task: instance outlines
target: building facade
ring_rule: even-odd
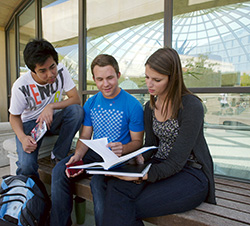
[[[23,60],[22,53],[27,42],[31,39],[37,37],[46,39],[54,45],[59,54],[59,58],[69,69],[84,103],[87,98],[95,93],[97,89],[93,83],[90,68],[91,61],[97,54],[104,53],[111,54],[118,60],[122,76],[120,80],[121,86],[135,96],[144,104],[149,98],[144,80],[144,64],[148,56],[156,50],[164,46],[171,46],[177,50],[181,58],[186,85],[203,100],[205,112],[205,132],[215,164],[215,170],[217,174],[246,179],[250,179],[250,146],[249,142],[250,126],[250,1],[230,0],[129,0],[17,0],[8,17],[8,21],[0,27],[0,44],[1,100],[0,118],[2,122],[8,121],[8,110],[12,83],[27,70]]]

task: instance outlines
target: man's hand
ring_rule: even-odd
[[[140,154],[136,156],[128,161],[128,164],[136,165],[137,163],[137,165],[144,164],[144,158],[142,154]]]
[[[24,151],[29,154],[33,152],[34,152],[37,147],[37,144],[35,140],[30,136],[28,136],[26,135],[21,141],[23,148]]]
[[[72,165],[77,162],[83,159],[79,156],[80,155],[74,154],[69,160],[66,164],[66,166]],[[78,169],[76,173],[72,174],[70,174],[68,169],[66,167],[66,171],[65,172],[68,178],[73,177],[75,177],[82,173],[83,173],[84,169]]]
[[[48,104],[43,110],[42,112],[37,119],[36,122],[40,124],[41,127],[44,120],[46,124],[48,129],[49,130],[50,130],[50,126],[51,126],[53,120],[53,116],[54,110],[52,106],[52,104]]]
[[[144,158],[142,154],[138,155],[135,157],[135,159],[136,163],[139,164],[144,164]]]
[[[123,146],[121,142],[112,142],[108,144],[107,143],[107,147],[111,149],[118,157],[122,156],[123,152]]]

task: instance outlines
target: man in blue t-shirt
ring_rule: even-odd
[[[143,110],[142,106],[138,100],[118,86],[118,80],[121,76],[118,64],[114,57],[106,54],[101,54],[94,59],[91,65],[91,71],[95,82],[99,92],[88,100],[83,106],[85,113],[83,127],[80,137],[80,139],[95,139],[106,137],[108,138],[108,147],[118,156],[124,155],[139,149],[143,143],[143,133],[144,129],[143,120]],[[59,162],[53,170],[52,175],[52,184],[51,191],[52,207],[50,224],[64,226],[71,225],[72,197],[71,184],[76,176],[83,173],[84,170],[80,170],[71,176],[66,170],[66,165],[72,164],[81,160],[85,163],[102,161],[101,157],[94,152],[78,140],[74,155],[70,156]],[[96,220],[96,225],[99,225],[99,220],[101,220],[103,203],[101,187],[105,185],[104,181],[105,176],[96,175],[92,177],[91,187],[94,199]]]

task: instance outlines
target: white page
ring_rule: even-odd
[[[95,170],[97,171],[92,170],[92,171],[90,170],[85,171],[89,174],[105,175],[107,174],[108,175],[124,176],[135,177],[143,177],[143,174],[141,173],[128,173],[130,174],[123,172],[125,173],[121,172],[107,172],[99,171]]]
[[[96,169],[104,168],[104,162],[92,162],[94,163],[84,164],[82,165],[70,166],[69,169],[89,169],[87,168]]]
[[[150,164],[148,164],[142,172],[143,176],[148,172],[152,164],[151,162]]]
[[[80,139],[81,143],[82,142],[89,147],[103,158],[104,162],[114,162],[118,160],[119,158],[118,156],[107,147],[106,146],[108,143],[107,138],[103,138],[99,139],[89,140]]]
[[[93,170],[89,170],[85,171],[89,174],[93,174],[106,175],[115,175],[122,176],[139,177],[144,177],[147,172],[148,172],[152,164],[150,162],[150,165],[149,163],[141,173],[125,172],[107,171],[103,171]]]
[[[108,143],[107,138],[102,138],[100,139],[89,140],[81,139],[79,140],[82,142],[98,154],[103,158],[104,162],[98,162],[81,165],[68,167],[74,169],[86,169],[92,167],[102,167],[106,170],[130,159],[150,149],[156,148],[158,148],[154,146],[148,147],[144,147],[138,150],[125,155],[121,157],[119,157],[107,147],[106,146]]]
[[[120,157],[119,160],[119,162],[122,162],[132,158],[138,155],[143,153],[148,150],[151,149],[158,148],[155,146],[151,146],[149,147],[145,147],[141,148],[136,151],[130,153]]]

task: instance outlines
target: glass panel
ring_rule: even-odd
[[[250,86],[250,78],[249,74],[250,68],[250,29],[250,1],[234,1],[230,1],[230,5],[225,1],[217,1],[213,0],[203,1],[180,0],[174,1],[172,45],[180,55],[182,63],[185,82],[188,87],[227,87]],[[97,8],[92,1],[87,1],[87,27],[88,73],[87,90],[96,89],[90,70],[90,65],[94,57],[101,53],[107,53],[113,55],[118,60],[123,78],[120,79],[120,85],[126,89],[137,88],[146,88],[144,76],[144,63],[148,56],[157,49],[163,46],[163,0],[162,5],[157,1],[135,1],[118,1],[110,7],[109,0],[102,0]],[[250,124],[249,94],[231,93],[198,94],[204,100],[205,116],[205,135],[215,163],[215,173],[249,180],[250,162],[249,142]],[[149,99],[149,94],[135,94],[138,100],[144,103]],[[148,12],[146,6],[150,6],[152,11]],[[138,13],[133,14],[133,9],[137,9]],[[130,9],[126,8],[126,4],[130,4]],[[109,9],[107,11],[105,5],[109,5]],[[139,11],[140,7],[144,14]],[[124,3],[123,7],[119,6]]]
[[[43,38],[47,40],[53,44],[57,51],[59,55],[59,62],[63,63],[68,69],[76,85],[78,84],[78,0],[42,0],[42,24]]]
[[[59,62],[64,64],[70,72],[72,78],[76,85],[78,90],[78,0],[42,0],[42,26],[43,38],[47,40],[52,43],[58,53],[59,58]],[[72,142],[72,148],[74,148],[78,139],[79,135],[77,132]]]
[[[9,75],[8,82],[8,90],[10,91],[13,84],[15,81],[17,77],[16,70],[16,54],[15,50],[16,50],[15,38],[14,23],[12,23],[12,24],[8,30],[7,32],[8,42],[8,77]],[[10,92],[8,93],[10,96]]]
[[[33,3],[18,17],[19,23],[19,41],[20,53],[19,51],[20,57],[20,75],[24,73],[28,70],[25,66],[25,64],[23,58],[23,51],[25,47],[25,46],[30,40],[31,39],[35,37],[35,3]]]
[[[15,36],[14,23],[13,21],[7,31],[7,58],[8,56],[7,63],[8,61],[7,68],[7,103],[9,108],[11,93],[11,88],[17,77],[16,68],[16,51]]]
[[[250,141],[250,93],[223,93],[221,94],[197,94],[203,101],[205,117],[204,120],[204,132],[214,163],[214,171],[216,175],[221,175],[250,180]],[[149,99],[149,94],[135,94],[134,96],[142,103],[146,103]]]
[[[250,180],[250,144],[249,140],[250,134],[250,93],[246,94],[234,93],[235,94],[225,93],[221,94],[198,94],[203,100],[205,111],[205,122],[204,126],[205,130],[205,136],[209,146],[214,162],[214,169],[216,174],[228,176]]]
[[[144,65],[147,57],[157,49],[163,46],[163,17],[164,1],[157,1],[139,0],[135,1],[131,0],[119,0],[115,1],[107,0],[100,0],[97,5],[95,1],[87,1],[87,34],[88,38],[87,47],[87,90],[97,89],[93,81],[90,66],[93,59],[99,54],[103,53],[113,55],[119,63],[121,73],[120,86],[125,89],[132,89],[145,88],[144,69]]]
[[[213,0],[208,4],[192,6],[187,4],[191,1],[174,1],[173,34],[173,47],[179,52],[183,65],[185,78],[185,82],[188,87],[217,87],[240,86],[250,86],[249,77],[250,66],[249,62],[250,58],[250,43],[249,39],[250,33],[249,27],[250,27],[250,1],[232,4],[228,4],[225,0],[224,6],[220,1]],[[186,10],[185,14],[182,9]]]

